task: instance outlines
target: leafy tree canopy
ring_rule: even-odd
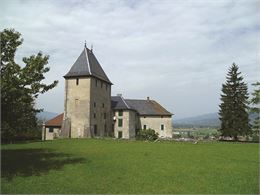
[[[39,94],[42,94],[53,88],[57,85],[58,81],[55,81],[50,84],[45,84],[42,82],[45,78],[43,74],[51,70],[46,66],[50,57],[39,52],[35,55],[22,58],[25,65],[23,68],[15,62],[15,54],[18,47],[23,43],[23,39],[21,38],[21,34],[13,29],[5,29],[0,32],[1,42],[1,91],[2,117],[2,132],[1,130],[2,140],[11,140],[26,135],[26,132],[30,131],[37,126],[36,112],[42,111],[35,108],[35,101]]]

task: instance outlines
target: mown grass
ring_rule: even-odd
[[[170,193],[179,194],[183,193],[188,194],[194,193],[221,194],[259,194],[259,144],[223,143],[218,142],[193,144],[189,143],[166,142],[152,143],[148,142],[108,140],[82,139],[74,139],[72,140],[62,140],[39,142],[24,144],[2,145],[2,160],[1,193],[45,193],[52,194],[57,193],[64,194],[97,193],[115,194],[119,193],[144,194],[159,194]]]

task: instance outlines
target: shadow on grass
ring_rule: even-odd
[[[77,158],[67,154],[44,149],[18,149],[16,150],[2,150],[1,163],[2,163],[1,170],[1,177],[5,178],[9,180],[16,176],[21,176],[25,177],[28,176],[45,174],[51,170],[60,170],[64,165],[71,164],[81,163],[85,162],[85,158]]]

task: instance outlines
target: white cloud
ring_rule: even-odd
[[[83,48],[84,40],[87,40],[88,46],[94,43],[94,52],[110,79],[114,84],[112,88],[112,94],[121,93],[127,98],[143,98],[150,96],[158,101],[178,117],[189,116],[204,113],[217,111],[218,107],[221,85],[225,80],[225,76],[228,68],[234,61],[238,64],[246,81],[251,83],[259,79],[259,64],[257,64],[257,40],[260,27],[257,22],[259,15],[257,11],[258,1],[234,1],[230,0],[216,1],[203,0],[197,1],[136,1],[132,0],[126,1],[22,1],[2,1],[2,10],[0,14],[0,29],[12,27],[21,32],[24,38],[24,43],[17,53],[17,59],[33,54],[40,50],[50,55],[50,63],[51,70],[46,77],[46,83],[56,79],[60,81],[59,86],[39,98],[38,106],[50,111],[63,112],[64,81],[63,76],[69,69],[80,53]]]

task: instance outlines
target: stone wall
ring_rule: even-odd
[[[90,111],[91,115],[90,120],[90,126],[94,136],[107,136],[112,133],[111,132],[112,127],[111,106],[111,85],[105,82],[95,78],[91,78],[91,83],[90,104]],[[96,133],[95,130],[95,124],[96,126]]]
[[[123,116],[119,116],[119,111],[115,111],[114,114],[114,115],[116,118],[116,120],[114,122],[114,136],[117,138],[119,138],[119,132],[122,132],[122,138],[124,139],[128,139],[135,138],[135,126],[136,120],[135,122],[136,116],[136,112],[131,110],[123,110]],[[119,119],[122,119],[123,123],[122,127],[119,127]]]
[[[146,129],[150,128],[155,130],[159,135],[159,137],[166,138],[172,138],[172,121],[170,116],[141,116],[139,117],[141,129],[145,128],[144,127],[144,125],[146,125]],[[164,130],[161,130],[161,125],[164,125]]]
[[[111,114],[111,85],[98,79],[92,77],[88,77],[84,78],[80,77],[79,78],[73,78],[66,79],[65,84],[65,109],[64,120],[69,119],[70,121],[70,137],[73,138],[89,137],[96,136],[104,136],[108,135],[112,128],[111,121],[112,121]],[[77,79],[79,80],[77,85]]]
[[[45,132],[44,130],[45,134],[45,140],[52,140],[56,138],[59,138],[60,136],[59,137],[61,129],[62,128],[56,127],[49,127],[45,127]],[[53,130],[53,132],[50,132],[50,129],[52,128]]]
[[[69,78],[65,80],[65,103],[64,120],[69,117],[71,123],[70,130],[71,131],[70,135],[73,139],[74,138],[84,137],[84,127],[89,127],[90,125],[90,93],[91,83],[91,77],[87,78],[78,78],[78,86],[76,82],[77,78]]]

